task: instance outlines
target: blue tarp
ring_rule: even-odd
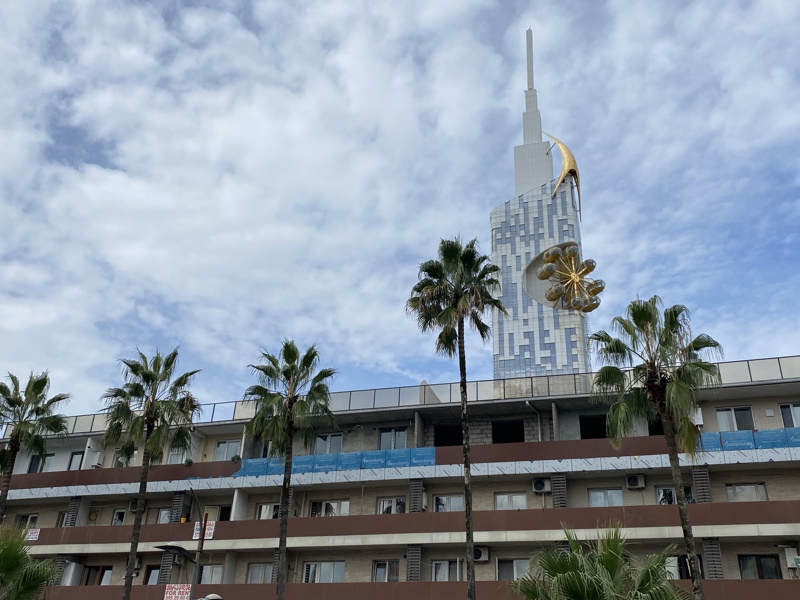
[[[338,454],[322,454],[320,455],[314,455],[314,459],[313,472],[329,472],[336,471],[338,460]]]
[[[263,476],[267,474],[268,466],[268,459],[262,458],[260,459],[247,459],[242,461],[244,472],[244,476]]]
[[[285,458],[280,457],[278,458],[273,458],[269,459],[267,474],[270,475],[281,475],[284,473],[285,465]]]
[[[435,447],[426,447],[424,448],[415,448],[410,450],[410,466],[431,466],[435,465]]]
[[[361,468],[366,469],[376,469],[385,468],[385,451],[366,451],[361,453]]]
[[[705,432],[700,434],[700,436],[698,440],[697,449],[706,452],[721,451],[722,449],[719,433],[713,432]]]
[[[772,429],[770,430],[760,430],[755,432],[754,435],[755,447],[759,449],[786,448],[787,446],[787,442],[786,431],[783,429]]]
[[[406,449],[401,449],[397,450],[386,450],[386,468],[409,467],[410,465],[410,450]]]
[[[360,470],[362,458],[360,452],[356,452],[354,453],[339,453],[338,456],[337,470],[341,471],[346,470]]]
[[[793,428],[786,428],[785,431],[787,438],[788,446],[796,448],[800,446],[800,427]]]
[[[292,473],[309,473],[313,471],[314,465],[314,455],[308,455],[306,456],[298,456],[293,458],[292,465]]]
[[[747,450],[755,448],[753,433],[750,429],[741,431],[722,432],[720,435],[722,444],[722,449],[727,451],[736,450]]]

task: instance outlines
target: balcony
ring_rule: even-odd
[[[286,600],[372,600],[462,600],[466,595],[466,582],[407,582],[400,583],[287,584],[286,589]],[[771,600],[795,600],[798,596],[800,582],[789,580],[768,580],[754,581],[732,580],[704,580],[704,589],[707,600],[749,600],[760,597],[767,597]],[[216,593],[226,600],[261,600],[275,597],[275,584],[230,584],[226,585],[197,585],[196,596],[201,597],[207,594]],[[48,594],[49,600],[105,600],[122,596],[122,586],[49,587]],[[491,581],[477,581],[476,585],[477,597],[483,600],[509,600],[512,596],[507,583]],[[146,586],[134,584],[131,600],[163,600],[166,586],[160,585]],[[680,585],[689,589],[689,582],[681,581]]]

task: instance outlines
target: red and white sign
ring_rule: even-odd
[[[215,528],[215,521],[207,521],[204,539],[207,540],[213,539],[214,532]],[[192,540],[200,540],[200,531],[202,526],[202,522],[195,522],[194,530]]]
[[[27,541],[37,541],[39,537],[40,531],[40,529],[29,529],[26,534],[25,539]]]
[[[191,584],[167,584],[165,593],[164,600],[189,600],[191,591]]]

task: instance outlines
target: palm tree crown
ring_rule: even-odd
[[[611,402],[607,420],[608,437],[618,444],[631,430],[637,417],[653,424],[660,419],[662,410],[673,418],[677,440],[685,452],[694,453],[696,446],[697,429],[692,420],[698,406],[697,389],[719,382],[718,366],[704,359],[721,357],[722,351],[719,343],[704,333],[692,338],[689,312],[685,306],[676,305],[661,311],[662,301],[657,295],[647,300],[637,299],[630,303],[624,316],[617,316],[612,321],[612,331],[619,337],[614,337],[605,331],[599,331],[590,336],[590,340],[595,346],[599,359],[605,364],[595,375],[593,385],[593,398],[597,401]]]
[[[407,311],[416,316],[418,325],[423,332],[435,330],[440,332],[437,338],[436,351],[451,357],[457,354],[459,321],[467,321],[485,341],[490,336],[490,327],[482,321],[486,308],[495,308],[507,314],[500,300],[493,298],[492,293],[501,287],[496,275],[502,269],[488,262],[490,257],[479,253],[476,238],[464,245],[459,238],[451,240],[441,240],[438,252],[438,260],[431,260],[421,263],[419,270],[419,281],[413,286],[411,295],[406,305]]]
[[[172,449],[189,449],[191,442],[190,428],[193,418],[200,409],[198,402],[188,389],[192,379],[200,370],[195,370],[184,373],[173,380],[178,358],[178,347],[164,357],[158,352],[150,359],[139,350],[137,359],[119,359],[122,365],[125,382],[122,387],[108,389],[101,399],[105,401],[108,424],[103,440],[103,446],[108,447],[123,440],[119,452],[120,457],[126,460],[131,459],[139,443],[144,442],[144,450],[155,461],[162,459],[165,445]]]
[[[25,530],[11,529],[4,527],[0,529],[0,600],[36,600],[47,583],[57,575],[52,559],[40,560],[32,558],[29,554],[25,539],[26,534]]]
[[[5,435],[9,440],[7,448],[3,449],[0,462],[3,466],[2,488],[0,486],[0,523],[5,514],[8,490],[19,450],[24,447],[33,455],[44,456],[46,452],[45,435],[63,435],[67,433],[66,422],[64,415],[56,413],[60,406],[69,400],[70,394],[57,394],[49,398],[50,379],[48,371],[37,374],[31,373],[25,388],[21,389],[19,379],[12,373],[7,374],[11,387],[4,382],[0,382],[0,423],[6,423]]]
[[[692,597],[689,593],[673,584],[666,567],[667,560],[676,550],[672,545],[659,554],[646,556],[640,568],[634,567],[618,527],[612,527],[599,535],[596,541],[590,543],[585,547],[578,540],[573,532],[565,529],[570,551],[553,548],[543,549],[532,559],[529,572],[513,584],[513,588],[527,600],[684,600]]]

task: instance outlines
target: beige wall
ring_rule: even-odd
[[[8,508],[5,522],[12,526],[16,526],[16,520],[19,515],[28,515],[37,514],[37,519],[36,528],[51,528],[56,526],[57,519],[59,512],[66,512],[69,504],[66,498],[64,504],[48,505],[36,505],[32,504],[26,505],[12,505]]]
[[[311,561],[345,561],[345,569],[344,582],[368,582],[372,580],[373,561],[378,560],[389,560],[396,559],[400,560],[399,571],[399,581],[406,581],[406,561],[404,557],[405,552],[403,548],[393,548],[385,550],[372,549],[362,551],[358,550],[339,552],[307,552],[291,553],[289,559],[290,566],[289,581],[297,583],[302,582],[305,563]]]
[[[703,430],[709,432],[719,432],[716,410],[720,408],[730,408],[751,406],[755,429],[773,429],[782,428],[783,424],[780,411],[780,405],[798,401],[797,398],[785,397],[770,397],[768,398],[748,398],[734,401],[726,400],[722,401],[716,400],[710,400],[702,403],[702,408],[704,425]],[[767,416],[767,410],[772,410],[773,416]]]
[[[764,542],[734,542],[726,543],[723,541],[720,545],[722,553],[723,565],[723,573],[725,579],[741,579],[738,557],[741,554],[749,554],[776,555],[781,568],[782,577],[787,578],[787,568],[783,549],[776,547],[774,543]]]
[[[745,483],[764,483],[766,488],[767,500],[797,500],[800,496],[800,470],[787,468],[776,470],[761,468],[756,470],[716,471],[710,471],[710,478],[712,501],[717,502],[728,502],[726,484]]]

